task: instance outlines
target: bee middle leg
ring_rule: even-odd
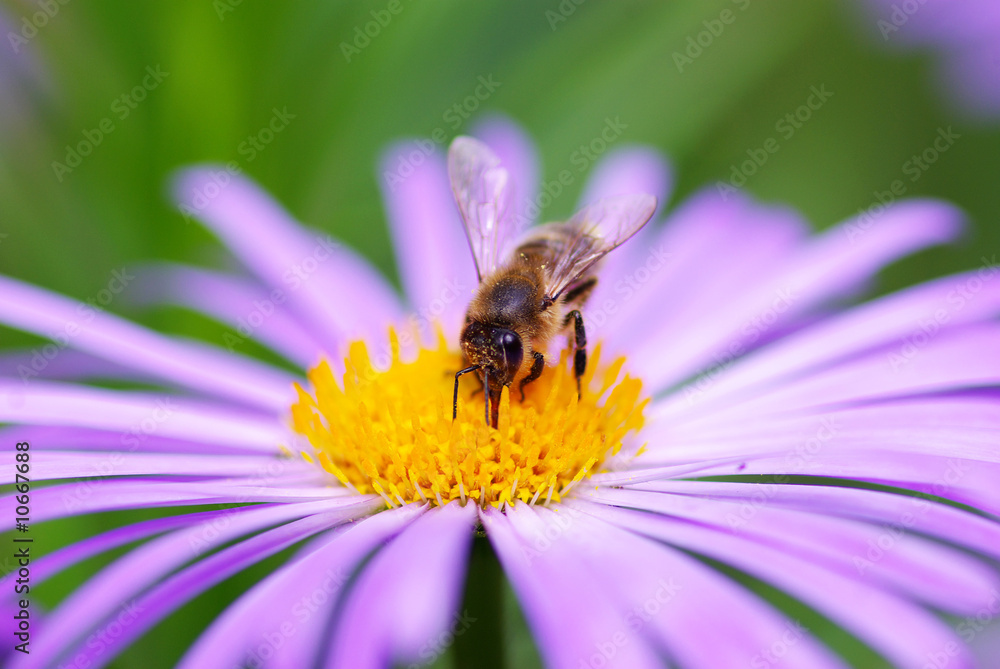
[[[544,355],[537,351],[532,353],[534,360],[529,374],[520,381],[519,388],[521,396],[521,401],[523,402],[525,398],[524,386],[539,378],[544,368]]]
[[[581,306],[585,303],[595,288],[597,283],[597,276],[591,276],[576,284],[570,287],[565,294],[564,300],[566,304]]]
[[[568,326],[572,320],[574,323],[575,345],[574,369],[578,390],[578,397],[582,396],[581,387],[581,378],[586,370],[587,358],[586,348],[587,344],[586,334],[582,316],[579,310],[573,310],[568,313],[565,320],[564,326]]]

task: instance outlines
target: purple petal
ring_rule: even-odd
[[[258,475],[263,477],[275,469],[285,471],[296,468],[318,474],[317,468],[300,459],[259,456],[171,454],[140,454],[117,451],[80,453],[72,451],[47,450],[34,453],[31,459],[33,480],[44,480],[80,477],[154,476],[235,477]],[[14,473],[11,472],[5,483],[14,483]]]
[[[834,298],[850,294],[889,261],[928,245],[946,241],[959,230],[959,215],[952,207],[932,202],[906,202],[891,207],[870,225],[862,221],[850,221],[814,239],[800,251],[729,294],[725,309],[716,308],[710,316],[674,329],[672,337],[666,341],[659,337],[646,339],[642,346],[633,346],[633,357],[644,360],[643,374],[654,391],[673,384],[706,365],[717,364],[718,358],[748,350],[766,332],[811,312]],[[658,304],[647,304],[647,311],[662,311]],[[672,352],[669,356],[658,355],[665,347]],[[702,274],[699,281],[706,281],[709,276]],[[697,293],[688,299],[697,300]]]
[[[0,377],[18,378],[27,384],[36,378],[51,380],[74,381],[100,379],[126,381],[134,383],[156,383],[156,377],[128,366],[122,365],[85,352],[72,349],[63,349],[50,357],[46,357],[42,350],[48,345],[41,345],[28,350],[8,350],[0,356]],[[51,354],[54,349],[50,348],[44,352]]]
[[[948,329],[927,340],[923,348],[901,346],[874,351],[825,370],[820,370],[744,397],[737,403],[709,415],[693,417],[692,422],[698,420],[716,423],[721,420],[737,420],[756,415],[793,412],[832,406],[842,403],[858,404],[897,397],[955,389],[1000,385],[1000,325],[989,323]]]
[[[994,483],[1000,478],[1000,464],[952,457],[893,452],[874,447],[857,450],[823,448],[824,438],[813,438],[791,451],[779,449],[767,454],[756,454],[751,457],[733,457],[702,459],[697,462],[663,466],[653,462],[647,467],[635,462],[626,470],[600,473],[591,477],[595,484],[608,486],[627,485],[667,479],[697,476],[812,476],[850,479],[894,487],[942,497],[1000,516],[1000,493]]]
[[[869,28],[874,40],[889,48],[912,49],[934,49],[938,51],[938,76],[942,89],[948,93],[947,102],[960,102],[964,110],[986,117],[995,116],[1000,110],[1000,86],[997,39],[1000,34],[1000,13],[995,2],[988,0],[924,0],[909,4],[891,0],[867,0],[861,4],[868,9]]]
[[[860,638],[898,666],[922,666],[928,657],[947,649],[955,651],[950,657],[956,667],[971,667],[971,661],[961,640],[942,622],[918,607],[864,583],[847,578],[790,556],[778,549],[744,540],[728,533],[662,516],[573,500],[569,504],[609,522],[729,564],[776,586],[807,603]]]
[[[1000,465],[953,457],[943,457],[901,453],[870,448],[853,451],[843,449],[829,453],[823,451],[807,457],[798,457],[785,451],[777,452],[768,457],[760,456],[745,460],[716,463],[709,461],[698,469],[698,476],[755,475],[794,475],[844,478],[897,487],[942,497],[972,506],[986,512],[1000,515],[1000,493],[995,482],[1000,479]],[[642,476],[642,472],[633,472],[636,481]]]
[[[735,227],[714,245],[714,249],[695,266],[687,265],[695,274],[688,283],[682,279],[680,294],[670,302],[671,309],[660,309],[646,315],[647,326],[655,331],[681,334],[693,323],[709,323],[717,318],[718,305],[728,303],[734,294],[757,282],[767,280],[776,266],[801,249],[806,227],[800,217],[789,210],[754,206],[738,214],[737,218],[729,223]],[[626,340],[636,338],[633,320],[633,331],[625,335]],[[635,268],[634,283],[644,276]],[[622,328],[627,321],[623,318],[617,322]],[[638,302],[635,307],[641,308],[644,303]]]
[[[411,522],[420,511],[406,507],[383,512],[361,521],[342,532],[335,532],[264,579],[236,601],[208,628],[188,651],[178,666],[182,669],[194,669],[207,666],[238,666],[252,661],[268,660],[273,667],[294,667],[313,666],[329,632],[328,626],[331,613],[343,593],[343,587],[365,558]]]
[[[760,504],[773,504],[799,509],[807,512],[861,519],[890,528],[903,528],[907,531],[920,533],[1000,559],[1000,525],[981,516],[919,497],[866,489],[821,485],[772,484],[700,481],[659,481],[636,485],[636,488],[702,497],[731,499],[749,503],[750,510],[740,515],[741,521],[745,515],[755,516],[753,509]]]
[[[740,402],[744,396],[752,396],[766,383],[773,383],[793,374],[800,375],[883,345],[893,343],[906,352],[916,348],[915,342],[923,344],[944,329],[987,319],[1000,314],[1000,281],[991,281],[997,274],[997,269],[984,267],[980,270],[937,280],[901,291],[838,314],[754,352],[713,376],[710,383],[693,384],[672,398],[668,398],[659,410],[661,415],[680,413],[689,416],[709,412],[714,413],[727,403]]]
[[[383,176],[379,181],[387,212],[402,283],[422,334],[431,335],[435,321],[441,322],[448,337],[457,338],[467,304],[478,283],[470,248],[459,217],[459,211],[451,192],[445,162],[436,150],[428,153],[416,142],[401,142],[389,148],[380,163]],[[420,157],[419,165],[414,157]]]
[[[677,252],[682,247],[674,245],[676,228],[668,239],[651,220],[631,239],[601,261],[600,280],[587,308],[588,331],[593,323],[603,329],[610,316],[612,326],[628,308],[635,305],[637,293],[654,281],[657,274],[664,273],[664,265],[677,263],[681,256]],[[656,150],[639,147],[614,149],[600,161],[588,180],[581,201],[581,207],[606,197],[632,193],[648,193],[657,199],[657,211],[661,216],[667,205],[673,185],[673,175],[669,165]]]
[[[417,519],[376,556],[360,575],[357,585],[349,594],[339,619],[341,623],[334,636],[330,648],[329,665],[362,669],[388,666],[393,663],[417,662],[424,659],[420,652],[439,640],[458,618],[456,611],[461,599],[468,556],[474,531],[475,505],[460,506],[454,502],[444,507],[434,509]]]
[[[139,270],[136,287],[130,291],[130,301],[146,303],[169,303],[189,308],[230,326],[234,330],[229,334],[233,343],[223,342],[232,350],[233,345],[241,345],[245,339],[254,339],[302,367],[311,367],[317,363],[324,346],[286,309],[287,295],[281,289],[265,290],[255,282],[233,275],[180,265],[158,265]]]
[[[270,409],[285,409],[293,399],[290,376],[262,363],[201,344],[173,339],[80,303],[8,277],[0,276],[0,321],[12,327],[45,336],[65,339],[70,346],[183,386]]]
[[[953,47],[943,59],[938,76],[944,89],[952,95],[951,99],[961,100],[965,108],[977,115],[986,118],[995,117],[1000,111],[1000,49],[998,45],[999,28],[994,27],[994,33],[987,38]],[[953,142],[962,136],[952,132],[950,127],[942,134],[946,142]]]
[[[172,533],[144,544],[110,565],[89,580],[59,605],[51,614],[49,626],[39,632],[33,653],[22,661],[15,661],[13,667],[41,667],[51,663],[107,616],[143,609],[133,606],[134,598],[176,568],[243,535],[260,531],[268,527],[319,514],[340,515],[344,521],[352,515],[359,516],[377,509],[373,500],[355,498],[345,501],[344,506],[334,509],[334,503],[328,500],[307,503],[233,509],[224,523],[210,520]],[[140,624],[142,619],[139,615],[132,624]]]
[[[362,259],[326,235],[304,229],[268,195],[247,178],[230,174],[223,168],[202,167],[183,171],[175,178],[174,193],[185,215],[194,215],[211,228],[235,255],[271,289],[281,291],[301,320],[314,326],[331,353],[336,353],[344,340],[379,335],[401,315],[401,308],[393,292],[381,276]],[[223,186],[218,185],[220,177],[225,180]]]
[[[934,607],[957,614],[969,614],[988,604],[988,592],[1000,587],[994,570],[981,561],[949,547],[903,532],[896,533],[876,525],[839,518],[758,504],[751,507],[748,501],[710,499],[625,488],[620,490],[591,490],[580,497],[602,503],[645,510],[727,530],[741,537],[781,549],[784,553],[849,578],[877,584],[888,590],[900,590],[906,597],[921,600]],[[753,508],[753,514],[746,520],[746,507]],[[891,540],[891,548],[883,550],[878,548]]]
[[[520,126],[505,116],[493,115],[481,119],[473,125],[471,134],[481,140],[493,150],[509,173],[513,189],[511,201],[516,224],[521,230],[535,223],[539,208],[537,196],[540,178],[539,161],[533,142]]]
[[[598,162],[586,183],[578,205],[581,208],[604,198],[622,195],[645,193],[652,195],[657,199],[661,212],[665,207],[673,186],[674,177],[670,165],[656,149],[641,147],[622,147],[611,150]]]
[[[629,627],[616,596],[605,588],[592,587],[596,574],[566,542],[554,541],[547,550],[539,550],[539,538],[545,539],[547,526],[538,516],[534,508],[518,503],[504,514],[491,507],[480,513],[488,536],[524,611],[546,665],[558,669],[578,669],[582,662],[585,667],[595,654],[608,661],[606,666],[632,668],[663,666],[646,638],[630,636],[625,642],[618,642]],[[609,646],[615,652],[600,653]]]
[[[95,668],[103,666],[141,635],[165,617],[197,595],[245,568],[318,533],[357,517],[357,510],[339,509],[314,514],[257,534],[237,544],[227,547],[181,571],[152,588],[132,605],[140,614],[131,624],[125,625],[121,634],[113,637],[102,648],[87,643],[86,649],[77,656],[90,661]]]
[[[230,515],[230,510],[225,510],[184,513],[178,515],[144,521],[117,528],[96,536],[89,537],[46,555],[32,564],[31,576],[33,583],[38,584],[78,563],[111,550],[173,530]]]
[[[615,350],[631,351],[649,341],[640,334],[653,328],[670,338],[663,342],[667,347],[689,327],[691,315],[713,322],[719,301],[730,302],[733,293],[746,289],[747,284],[762,281],[773,272],[777,254],[785,257],[799,248],[808,228],[799,217],[784,209],[761,207],[742,195],[721,198],[715,191],[703,191],[684,203],[672,214],[661,229],[631,241],[615,253],[628,252],[628,263],[619,266],[619,275],[603,276],[593,299],[588,318],[593,321],[594,306],[604,312],[607,325],[602,334]],[[680,321],[674,314],[674,308],[684,310],[689,317]],[[673,305],[671,309],[662,309],[663,304]],[[731,271],[742,264],[740,272]],[[706,287],[711,295],[702,293]]]
[[[879,448],[883,450],[954,457],[991,462],[1000,462],[1000,453],[996,448],[996,436],[1000,431],[1000,413],[995,400],[963,397],[934,397],[927,399],[908,399],[893,403],[854,406],[817,413],[774,414],[733,421],[723,419],[709,424],[686,425],[666,419],[659,419],[643,433],[651,442],[648,455],[639,462],[644,466],[654,463],[693,462],[719,458],[749,458],[783,451],[795,457],[823,448],[830,450]]]
[[[106,450],[123,446],[130,452],[190,453],[201,454],[259,454],[261,449],[250,446],[213,444],[195,439],[189,440],[179,440],[155,434],[145,434],[136,443],[122,444],[122,433],[118,431],[108,431],[86,428],[43,425],[13,425],[0,430],[0,439],[7,438],[10,442],[27,441],[32,444],[32,449],[43,450],[75,449],[80,450]]]
[[[637,288],[650,282],[650,278],[663,270],[665,264],[675,262],[674,248],[670,248],[652,221],[623,246],[607,256],[602,262],[600,280],[587,310],[588,332],[595,324],[600,331],[613,314],[612,323],[634,298]],[[589,178],[581,200],[581,207],[606,197],[631,193],[648,193],[657,198],[659,212],[665,209],[673,182],[670,166],[659,153],[651,149],[636,147],[613,150],[601,160]]]
[[[900,29],[887,33],[890,39],[884,40],[892,44],[902,42],[915,42],[927,44],[944,44],[961,45],[977,39],[995,35],[1000,29],[1000,14],[995,3],[990,0],[922,0],[919,4],[919,11],[913,11],[911,6],[900,6],[899,0],[865,0],[872,13],[873,22],[884,20]],[[894,17],[898,23],[898,13],[906,8],[912,10],[903,14],[906,20],[898,26],[892,23]]]
[[[801,624],[785,618],[763,601],[718,572],[674,549],[606,523],[570,507],[559,506],[554,512],[539,508],[540,517],[547,519],[545,533],[536,537],[535,550],[548,552],[553,543],[565,544],[573,556],[569,559],[586,561],[593,574],[590,587],[605,589],[619,602],[624,630],[617,640],[628,643],[634,633],[659,643],[681,667],[740,667],[773,662],[772,666],[795,667],[841,667],[843,663],[808,634]],[[780,659],[767,651],[778,645],[783,649]],[[600,650],[609,651],[614,645],[604,644]],[[589,666],[599,664],[591,655]]]
[[[276,419],[259,413],[161,394],[133,391],[118,391],[86,386],[37,381],[30,384],[0,380],[0,421],[27,424],[64,425],[120,431],[117,445],[127,448],[141,443],[148,434],[239,446],[269,453],[276,452],[278,445],[289,441],[289,435]]]
[[[32,491],[32,521],[39,522],[89,513],[125,509],[208,504],[235,504],[277,502],[285,503],[329,500],[334,504],[345,498],[358,496],[345,488],[328,486],[298,487],[282,487],[283,481],[280,476],[267,481],[246,479],[244,485],[226,485],[224,481],[212,480],[197,482],[164,482],[160,480],[131,478],[126,480],[85,480],[74,483],[50,486]],[[5,496],[2,501],[3,510],[14,513],[13,496]],[[365,496],[366,499],[381,499],[376,496]]]

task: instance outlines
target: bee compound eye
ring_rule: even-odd
[[[499,342],[503,350],[504,356],[509,369],[515,370],[520,367],[523,357],[523,349],[520,337],[515,333],[510,331],[506,331],[499,337]]]

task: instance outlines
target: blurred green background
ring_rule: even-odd
[[[16,55],[7,36],[0,68],[30,67],[41,77],[2,94],[24,98],[0,120],[0,271],[84,300],[105,286],[112,270],[156,259],[218,264],[219,247],[205,230],[186,223],[165,199],[165,181],[175,168],[197,162],[235,160],[301,220],[348,242],[396,280],[376,178],[376,160],[388,141],[444,129],[449,139],[474,122],[448,113],[474,91],[483,76],[500,83],[479,110],[504,112],[522,124],[537,142],[547,180],[569,165],[572,152],[598,135],[609,116],[628,125],[617,144],[648,143],[667,153],[677,169],[677,190],[671,203],[722,179],[770,137],[779,137],[780,149],[746,182],[745,190],[763,199],[792,204],[820,230],[869,207],[894,179],[905,179],[907,194],[947,198],[967,211],[972,225],[959,246],[928,251],[889,267],[878,290],[884,291],[951,271],[974,268],[1000,249],[1000,133],[996,124],[963,120],[934,88],[930,54],[885,52],[854,0],[700,0],[599,2],[496,0],[474,2],[398,0],[398,11],[365,46],[355,31],[387,11],[390,1],[253,3],[248,0],[182,0],[150,3],[104,0],[63,4]],[[225,583],[185,608],[116,662],[118,667],[168,667],[219,609],[274,562]],[[128,314],[157,328],[219,340],[217,327],[177,311]],[[949,126],[961,137],[916,182],[908,181],[902,166]],[[781,137],[774,124],[805,102],[813,86],[834,93],[791,138]],[[52,548],[124,518],[116,516],[53,524],[42,539]],[[106,118],[114,128],[73,171],[58,174],[52,167]],[[277,108],[295,116],[263,149],[251,153],[243,143],[267,125]],[[735,17],[688,63],[677,58],[725,9]],[[1,4],[14,31],[41,7],[37,2],[5,0]],[[53,602],[99,565],[93,561],[54,582],[44,595]],[[150,68],[164,74],[127,115],[120,97],[142,83]],[[876,660],[832,629],[824,634],[860,667]],[[0,327],[1,346],[35,345],[39,340]],[[550,219],[568,215],[576,197],[562,197],[544,215]]]

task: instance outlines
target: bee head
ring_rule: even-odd
[[[491,386],[509,385],[514,379],[523,362],[523,347],[521,339],[516,332],[506,328],[488,325],[474,321],[468,323],[461,337],[461,346],[468,360],[489,375]]]

